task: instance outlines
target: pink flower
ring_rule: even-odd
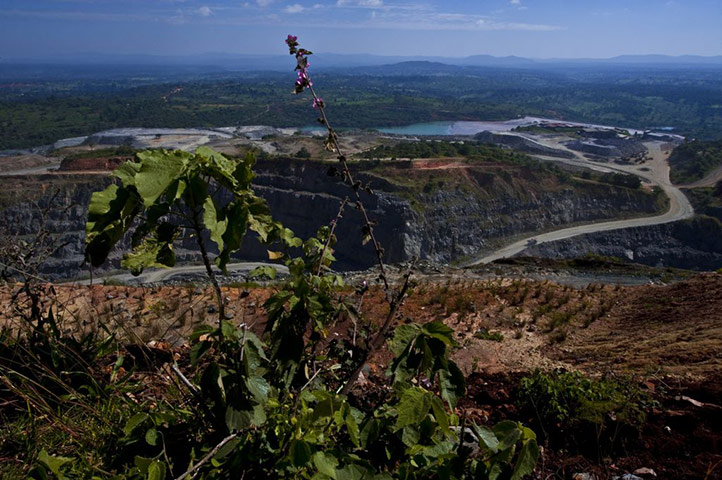
[[[313,101],[313,108],[315,109],[319,108],[323,108],[325,107],[325,103],[323,101],[320,97],[315,97]]]
[[[297,43],[297,36],[294,36],[289,34],[285,42],[286,42],[287,45],[291,46],[291,44],[293,44]]]

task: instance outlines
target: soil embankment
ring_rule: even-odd
[[[534,427],[546,445],[534,478],[572,478],[575,473],[592,473],[601,479],[651,467],[660,478],[686,479],[722,479],[722,471],[714,467],[722,460],[722,373],[722,307],[722,274],[701,275],[671,285],[626,287],[596,284],[577,289],[547,281],[499,278],[481,280],[454,275],[432,279],[422,276],[401,310],[401,321],[441,320],[454,329],[458,345],[453,355],[467,376],[468,390],[459,406],[469,418],[483,424],[504,419],[519,420]],[[187,336],[199,323],[214,322],[214,301],[211,289],[192,286],[147,287],[58,285],[45,299],[45,306],[52,305],[63,328],[74,330],[95,329],[100,322],[134,345],[142,342],[157,361],[188,355]],[[571,428],[562,433],[536,427],[534,415],[518,405],[520,377],[538,368],[548,371],[556,368],[579,369],[590,375],[624,379],[629,374],[654,400],[644,407],[647,420],[639,431],[620,431],[626,443],[611,449],[598,444],[594,432]],[[267,319],[262,306],[273,288],[236,287],[223,290],[233,322],[250,324],[260,333]],[[371,361],[367,383],[355,395],[371,395],[386,388],[385,371],[391,356],[383,351]],[[381,323],[387,308],[382,291],[372,288],[362,304],[365,318]],[[0,286],[0,318],[5,325],[18,321],[10,301],[18,286]],[[331,338],[350,337],[341,325],[330,333]],[[604,459],[598,456],[604,447]]]

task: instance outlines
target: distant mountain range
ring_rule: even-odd
[[[499,57],[488,55],[478,55],[462,57],[387,56],[363,54],[355,55],[326,53],[314,56],[314,68],[319,69],[390,66],[401,64],[410,66],[417,62],[430,62],[436,68],[441,69],[443,65],[460,67],[537,68],[541,69],[570,66],[580,67],[613,65],[634,66],[686,67],[691,66],[722,67],[722,56],[707,57],[690,55],[678,56],[654,55],[626,55],[605,59],[533,59],[513,56]],[[36,58],[0,58],[0,69],[5,65],[72,65],[77,66],[110,65],[119,66],[126,65],[161,67],[211,67],[215,70],[236,71],[288,71],[289,59],[287,55],[251,55],[220,53],[210,53],[194,55],[168,56],[144,55],[110,55],[99,53],[82,54]]]

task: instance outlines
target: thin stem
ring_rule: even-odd
[[[345,178],[353,189],[357,205],[363,217],[366,229],[374,247],[377,257],[380,270],[380,277],[383,281],[385,290],[389,290],[389,284],[386,275],[385,265],[383,259],[383,250],[377,240],[373,231],[373,224],[370,219],[360,196],[359,189],[359,185],[354,180],[347,162],[346,156],[342,153],[337,135],[329,122],[322,102],[311,85],[308,87],[321,114],[321,118],[329,133],[329,138],[333,144],[333,147],[338,154],[338,158],[341,162]]]
[[[193,474],[212,458],[220,449],[232,440],[237,437],[238,434],[234,433],[226,437],[218,444],[205,456],[193,467],[175,479],[178,480],[183,480],[189,476]]]
[[[467,409],[463,409],[462,416],[460,424],[460,427],[459,440],[457,448],[457,454],[459,454],[460,453],[463,446],[463,443],[465,435],[465,428],[467,413]]]
[[[411,274],[411,268],[405,276],[405,280],[401,288],[390,304],[389,312],[382,327],[372,339],[368,342],[368,346],[359,360],[357,367],[352,373],[340,392],[343,395],[347,395],[353,387],[368,360],[376,351],[382,347],[390,328],[393,324],[399,309],[403,303],[407,291],[409,287],[409,282]]]
[[[287,43],[290,49],[290,53],[296,55],[297,67],[300,71],[295,93],[301,93],[305,86],[309,89],[314,100],[313,105],[319,109],[320,115],[319,121],[328,129],[328,138],[326,142],[326,148],[337,153],[342,166],[344,182],[348,182],[354,191],[356,206],[362,214],[364,225],[364,236],[368,235],[373,245],[377,258],[380,271],[379,277],[382,281],[389,303],[389,312],[382,326],[375,336],[367,340],[365,351],[359,360],[358,365],[340,391],[344,395],[350,392],[362,371],[366,362],[376,351],[382,347],[397,316],[409,286],[409,281],[413,264],[406,275],[402,286],[392,297],[383,256],[384,252],[379,243],[374,233],[374,224],[371,220],[361,198],[360,192],[361,182],[355,181],[346,158],[341,149],[338,138],[327,117],[324,103],[316,93],[306,71],[308,63],[304,56],[311,53],[297,47],[296,37],[289,36]],[[330,235],[320,258],[317,275],[321,271],[326,250],[330,241]],[[339,218],[343,210],[343,203],[339,213]],[[335,221],[331,233],[335,227]]]
[[[343,215],[344,209],[349,200],[347,196],[341,203],[339,209],[338,213],[336,217],[332,222],[329,234],[322,251],[320,257],[318,267],[316,273],[317,277],[320,274],[323,267],[324,259],[327,251],[330,246],[336,227]]]
[[[174,362],[171,366],[172,371],[177,375],[180,380],[191,392],[194,396],[198,396],[200,394],[196,388],[187,378],[180,370],[176,362]]]
[[[223,341],[222,323],[225,318],[225,306],[222,295],[221,289],[211,263],[202,235],[202,229],[198,210],[194,210],[192,221],[193,221],[193,228],[196,234],[196,238],[207,273],[213,287],[218,306],[219,322],[218,320],[219,332],[219,340]]]

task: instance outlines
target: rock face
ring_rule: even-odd
[[[569,258],[582,256],[591,252],[601,255],[616,257],[645,265],[680,268],[696,270],[715,270],[722,267],[722,226],[718,220],[710,217],[698,216],[687,220],[668,224],[594,233],[568,239],[536,245],[525,250],[522,255],[555,258]]]
[[[584,222],[654,212],[657,208],[654,196],[638,190],[559,179],[558,174],[522,166],[480,165],[449,170],[417,171],[410,162],[399,162],[380,174],[370,162],[356,165],[356,177],[374,189],[374,195],[361,194],[372,219],[379,223],[375,231],[389,263],[405,261],[414,256],[435,262],[446,263],[485,251],[509,237]],[[0,179],[0,229],[30,236],[41,227],[41,209],[52,205],[47,222],[51,231],[62,236],[68,243],[48,264],[46,274],[61,278],[73,278],[82,273],[85,213],[92,192],[105,188],[112,179],[103,175],[56,174],[24,178],[20,180]],[[337,178],[326,175],[330,164],[292,159],[276,159],[257,163],[256,191],[267,200],[275,217],[302,238],[307,238],[336,217],[341,199],[352,196],[352,191]],[[336,231],[339,241],[336,247],[337,269],[366,269],[377,261],[371,245],[361,245],[361,215],[350,203]],[[241,253],[246,260],[267,260],[267,248],[248,237]],[[185,239],[177,250],[180,261],[197,261],[195,239]],[[125,247],[121,246],[110,256],[109,269],[117,265]]]

